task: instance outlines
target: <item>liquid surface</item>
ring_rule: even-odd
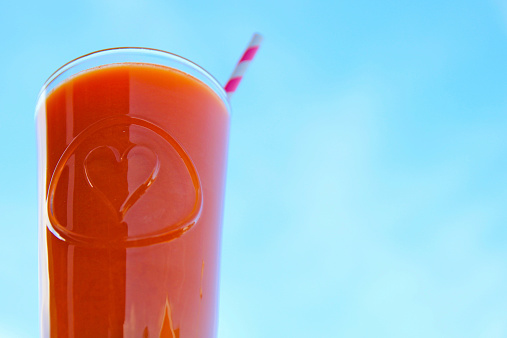
[[[46,170],[45,182],[47,217],[42,225],[45,229],[42,240],[46,247],[41,278],[45,279],[47,295],[43,295],[43,330],[55,337],[215,337],[217,320],[218,262],[221,228],[228,126],[229,116],[224,104],[212,90],[194,78],[174,69],[158,66],[129,63],[96,68],[77,75],[62,83],[49,94],[37,116],[45,122],[38,125],[46,136],[45,162]]]

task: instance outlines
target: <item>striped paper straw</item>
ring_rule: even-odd
[[[243,55],[237,64],[229,80],[224,88],[226,92],[229,100],[237,88],[244,74],[250,63],[253,59],[262,41],[262,36],[258,34],[254,34],[248,46]]]

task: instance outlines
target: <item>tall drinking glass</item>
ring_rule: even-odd
[[[187,60],[163,51],[139,48],[116,48],[88,54],[65,65],[51,76],[41,90],[36,109],[39,155],[40,307],[42,337],[215,337],[217,328],[219,258],[230,108],[224,90],[205,70]]]

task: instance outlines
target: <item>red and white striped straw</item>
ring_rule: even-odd
[[[244,74],[250,63],[253,59],[263,39],[261,35],[256,33],[253,36],[248,46],[243,55],[237,64],[229,80],[224,88],[226,92],[229,100],[237,88]]]

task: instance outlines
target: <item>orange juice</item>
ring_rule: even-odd
[[[38,113],[42,160],[44,164],[41,186],[46,195],[42,203],[41,266],[43,334],[58,337],[212,337],[216,336],[217,316],[219,258],[229,117],[227,104],[215,91],[198,79],[180,70],[160,65],[136,62],[129,62],[94,67],[66,79],[40,99]]]

